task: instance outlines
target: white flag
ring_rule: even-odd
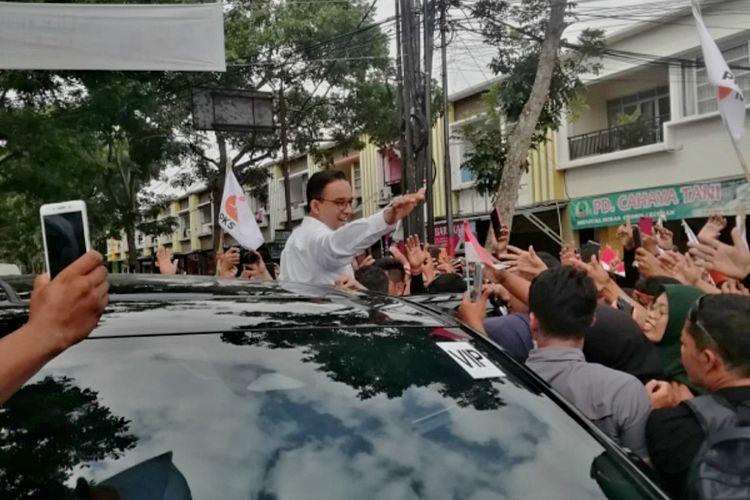
[[[719,111],[733,139],[736,143],[744,136],[745,128],[745,103],[743,94],[736,82],[734,74],[730,70],[715,42],[711,37],[703,21],[697,5],[693,0],[691,4],[701,44],[708,79],[711,84],[716,87]]]
[[[219,217],[219,224],[225,230],[241,245],[245,248],[255,250],[265,242],[257,223],[256,219],[249,206],[244,191],[231,171],[227,173]]]

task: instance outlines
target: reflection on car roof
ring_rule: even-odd
[[[274,329],[360,328],[376,326],[442,326],[456,322],[439,318],[425,308],[386,296],[359,292],[343,292],[333,288],[300,284],[220,279],[202,276],[110,275],[110,305],[90,338],[131,336],[168,335]],[[27,276],[4,279],[3,284],[13,289],[20,300],[28,300],[32,278]],[[18,316],[26,313],[22,303],[16,303],[14,307],[0,308],[0,321],[18,321]]]

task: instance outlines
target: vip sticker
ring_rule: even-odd
[[[503,372],[469,343],[465,342],[438,342],[437,345],[445,352],[474,379],[496,378],[505,376]]]

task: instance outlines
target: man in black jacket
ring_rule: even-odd
[[[725,402],[735,408],[742,404],[750,404],[750,336],[747,329],[750,324],[750,297],[738,295],[708,295],[701,298],[693,308],[682,332],[681,360],[691,382],[705,388],[707,392],[721,396]],[[674,385],[664,382],[659,384],[651,395],[654,409],[647,423],[647,444],[652,462],[662,477],[668,490],[676,497],[683,496],[688,471],[706,436],[695,414],[682,400],[691,397],[683,391],[678,391]]]

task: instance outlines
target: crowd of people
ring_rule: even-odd
[[[746,285],[750,272],[750,250],[740,228],[731,229],[731,244],[721,241],[728,224],[724,218],[712,215],[685,253],[679,252],[668,229],[657,224],[654,235],[637,238],[629,222],[618,229],[624,251],[625,275],[616,275],[593,254],[586,262],[575,245],[565,246],[558,256],[510,246],[510,230],[504,225],[497,235],[491,234],[491,245],[497,264],[484,268],[481,297],[466,293],[456,313],[464,323],[496,343],[546,381],[608,436],[652,465],[670,493],[679,498],[696,485],[689,476],[707,452],[707,438],[750,423],[750,337],[745,331],[750,324],[750,294]],[[351,187],[341,173],[326,171],[311,176],[307,188],[307,218],[290,236],[278,266],[263,249],[227,248],[217,256],[217,276],[224,278],[283,281],[330,285],[343,289],[364,289],[394,296],[467,292],[466,268],[479,265],[450,257],[444,250],[426,245],[412,234],[401,247],[392,246],[387,257],[375,258],[366,251],[424,200],[423,191],[403,196],[375,215],[352,222],[353,201]],[[45,362],[88,335],[108,303],[106,276],[99,253],[89,252],[51,281],[40,277],[33,288],[29,324],[0,340],[0,402],[6,399]],[[732,483],[731,472],[721,468],[731,459],[740,471],[750,463],[750,436],[744,443],[713,457],[714,476],[750,497],[748,477]],[[177,274],[177,264],[162,247],[157,255],[161,274]],[[32,353],[21,363],[19,352]],[[494,309],[501,309],[504,314],[487,316]]]

